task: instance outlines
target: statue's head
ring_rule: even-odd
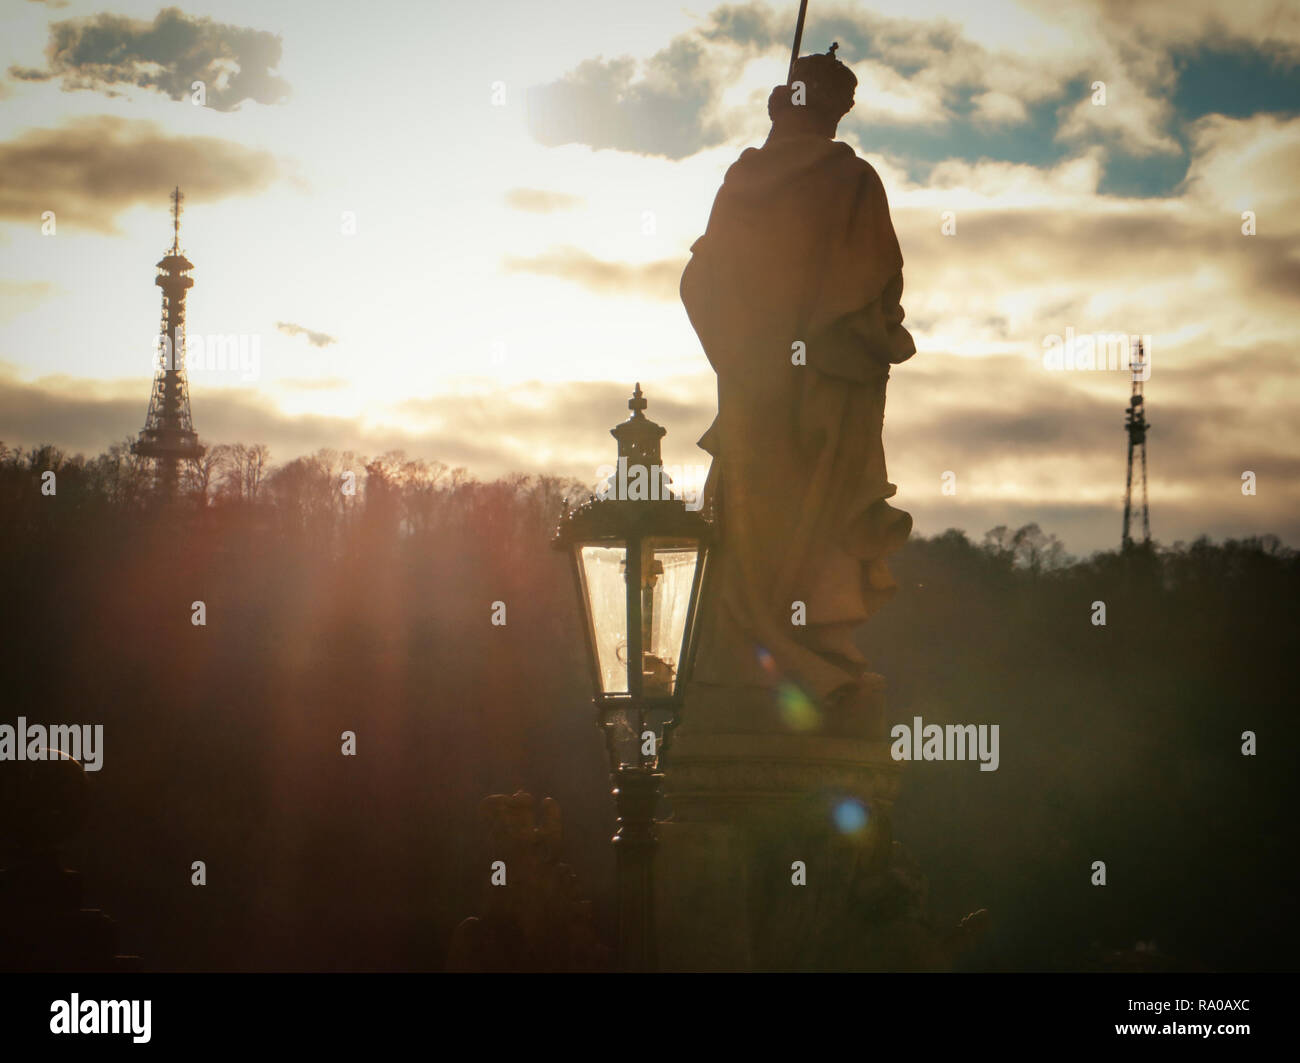
[[[838,122],[853,106],[857,79],[850,69],[835,57],[838,43],[833,43],[827,53],[802,56],[795,61],[789,84],[776,86],[768,98],[768,113],[776,127],[791,126],[805,128],[833,137]],[[802,83],[802,91],[796,90],[796,83]]]

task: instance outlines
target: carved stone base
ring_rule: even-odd
[[[831,734],[826,724],[830,709],[812,708],[795,722],[802,726],[809,717],[817,726],[798,731],[781,718],[780,692],[759,688],[724,689],[695,683],[688,692],[682,718],[669,746],[666,788],[675,822],[721,821],[726,822],[760,821],[776,813],[785,816],[810,817],[809,826],[823,818],[831,826],[835,810],[854,799],[863,805],[873,842],[888,847],[888,820],[901,784],[902,765],[890,758],[888,742],[874,734],[853,734],[852,721],[841,721]],[[871,691],[872,701],[880,701],[879,687]]]
[[[810,714],[782,717],[779,693],[756,688],[739,690],[696,685],[690,691],[668,755],[665,789],[671,815],[661,828],[656,872],[662,970],[906,970],[943,968],[946,962],[940,942],[923,918],[925,883],[891,837],[890,817],[901,783],[901,765],[890,758],[888,741],[852,734],[854,720],[842,721],[827,735],[825,707],[813,707],[823,727],[793,732],[788,725],[805,726]],[[858,730],[880,734],[870,713],[863,713]],[[869,693],[878,703],[879,683]]]

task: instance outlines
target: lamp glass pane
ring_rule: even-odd
[[[620,544],[583,545],[578,548],[580,569],[602,693],[627,693],[627,625],[626,546]]]
[[[685,637],[692,588],[699,557],[699,543],[695,539],[648,539],[644,548],[642,607],[644,657],[643,670],[643,693],[649,697],[666,697],[675,693]]]

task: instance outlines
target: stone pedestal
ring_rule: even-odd
[[[901,782],[901,765],[892,760],[879,723],[879,683],[852,710],[852,718],[833,719],[825,707],[802,706],[797,714],[784,711],[779,690],[720,688],[696,684],[687,694],[682,719],[668,751],[665,791],[672,814],[660,827],[656,872],[661,970],[913,970],[945,967],[938,941],[923,919],[924,884],[891,837],[890,817]]]

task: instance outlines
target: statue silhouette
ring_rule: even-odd
[[[902,323],[902,257],[877,171],[834,137],[839,120],[852,108],[856,77],[832,53],[800,57],[793,65],[790,84],[774,87],[768,101],[772,130],[761,148],[746,150],[727,172],[703,236],[697,240],[680,285],[683,303],[718,379],[718,416],[699,444],[714,456],[705,497],[721,527],[721,548],[703,620],[696,681],[726,687],[795,685],[822,706],[841,708],[859,731],[883,727],[874,693],[880,684],[855,643],[854,631],[896,589],[884,559],[903,545],[911,531],[911,515],[888,505],[897,488],[887,480],[881,435],[889,367],[913,356],[916,347]]]

